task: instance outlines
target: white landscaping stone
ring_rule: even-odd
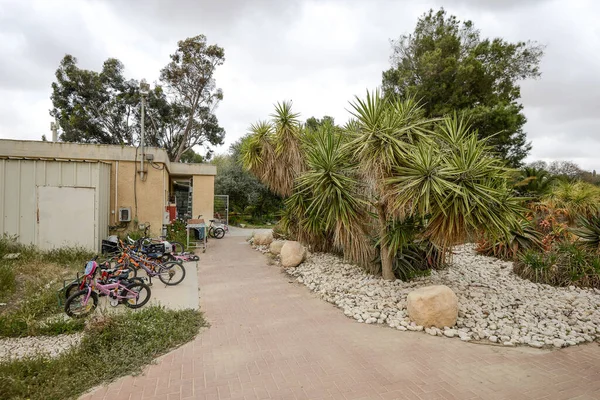
[[[451,338],[455,337],[458,333],[458,331],[454,329],[447,329],[445,330],[444,330],[443,334],[447,337]]]
[[[56,357],[70,348],[79,344],[83,336],[82,332],[73,334],[65,334],[53,336],[36,336],[17,338],[8,338],[0,339],[0,360],[20,359],[26,357],[32,357],[38,355],[46,355],[52,357]]]
[[[407,297],[409,293],[425,286],[446,285],[456,294],[459,316],[454,327],[461,340],[490,343],[492,338],[499,344],[510,343],[538,348],[553,346],[556,339],[563,340],[562,348],[600,339],[600,289],[561,288],[535,283],[522,279],[514,274],[510,263],[476,254],[473,245],[462,245],[454,247],[452,261],[448,268],[431,272],[430,276],[407,282],[397,280],[392,282],[368,274],[361,268],[331,254],[314,253],[296,268],[287,268],[286,272],[315,292],[318,296],[340,308],[344,313],[361,322],[373,317],[376,323],[382,323],[402,331],[423,331],[423,325],[419,325],[408,318]],[[425,326],[427,333],[440,337],[445,332]],[[260,252],[269,251],[267,246],[255,246]]]
[[[284,268],[296,267],[301,264],[305,257],[306,251],[302,244],[296,241],[286,241],[282,247],[280,254],[281,259],[281,263]]]
[[[10,254],[5,254],[3,257],[3,259],[16,259],[20,257],[20,253],[8,253]]]

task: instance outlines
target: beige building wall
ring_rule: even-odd
[[[193,189],[193,198],[192,211],[195,218],[201,213],[207,221],[213,218],[214,206],[214,177],[217,173],[215,165],[203,164],[170,163],[166,152],[160,148],[146,147],[146,154],[154,155],[154,166],[145,163],[147,177],[142,181],[138,174],[140,156],[134,147],[124,146],[80,144],[71,143],[9,140],[0,139],[0,159],[15,159],[49,161],[48,168],[44,173],[49,177],[48,185],[78,186],[85,184],[82,180],[85,174],[78,170],[88,163],[100,161],[108,163],[101,172],[99,179],[103,182],[110,181],[107,191],[108,198],[104,195],[97,207],[106,213],[99,221],[100,227],[98,237],[103,240],[107,226],[122,226],[118,220],[118,208],[130,206],[133,220],[137,214],[138,223],[147,223],[151,224],[150,235],[155,236],[161,234],[165,209],[168,202],[172,176],[181,179],[192,179]],[[9,209],[10,216],[3,222],[11,224],[18,218],[23,220],[23,225],[32,225],[32,215],[27,214],[20,216],[18,207],[27,205],[27,196],[2,195],[2,191],[6,191],[6,181],[0,173],[0,205]],[[67,167],[63,170],[59,165],[66,164],[77,161],[77,171],[73,172]],[[132,222],[123,228],[127,230],[137,229]],[[41,174],[39,168],[36,173]]]
[[[151,167],[147,168],[144,180],[141,180],[138,172],[140,164],[130,161],[113,161],[111,175],[116,185],[111,185],[111,212],[113,225],[119,225],[118,216],[118,209],[122,207],[130,207],[132,214],[132,221],[129,225],[128,229],[136,229],[133,220],[137,218],[139,224],[151,224],[149,235],[156,236],[161,235],[166,201],[166,192],[168,188],[168,174],[164,165],[160,165],[164,169],[158,169]],[[137,198],[137,209],[136,206],[136,196]]]
[[[214,176],[210,175],[201,176],[196,174],[193,178],[193,200],[192,209],[194,218],[198,217],[198,215],[202,215],[202,217],[208,226],[209,220],[214,218]]]

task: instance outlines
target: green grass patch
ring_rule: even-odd
[[[93,255],[90,251],[79,248],[63,248],[46,251],[41,251],[34,246],[19,244],[14,238],[5,236],[0,238],[0,302],[7,304],[0,307],[0,337],[17,337],[37,335],[53,335],[78,331],[83,329],[81,322],[56,319],[50,322],[44,321],[49,317],[56,314],[63,314],[63,309],[58,305],[57,290],[62,287],[63,280],[71,281]],[[4,255],[18,253],[19,257],[12,259],[5,259]]]
[[[0,265],[0,301],[3,301],[7,299],[15,292],[16,288],[16,277],[13,269],[8,265]]]
[[[155,358],[182,344],[191,341],[205,323],[200,312],[193,310],[174,311],[155,306],[144,308],[137,312],[129,312],[107,317],[92,324],[85,334],[80,346],[72,349],[55,359],[41,357],[0,363],[0,399],[42,399],[46,400],[74,398],[92,387],[124,375],[140,373],[144,365],[148,364]]]
[[[0,337],[19,337],[41,335],[55,335],[80,331],[83,329],[83,324],[79,321],[70,319],[52,318],[48,321],[45,320],[54,315],[62,316],[64,312],[63,308],[59,306],[55,287],[41,289],[30,285],[24,290],[25,298],[14,308],[7,312],[0,314]]]

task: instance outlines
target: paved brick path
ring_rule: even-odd
[[[304,287],[294,283],[275,266],[268,266],[265,257],[248,246],[241,237],[228,237],[220,241],[212,240],[208,252],[201,257],[200,275],[201,305],[211,326],[194,341],[170,353],[148,368],[144,376],[126,377],[83,397],[87,399],[151,399],[155,400],[206,399],[447,399],[600,399],[600,347],[597,343],[556,351],[542,351],[526,348],[506,348],[464,343],[459,340],[434,337],[421,333],[403,332],[383,327],[356,323],[331,305],[317,298]]]

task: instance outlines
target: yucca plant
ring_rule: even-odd
[[[456,116],[446,118],[438,124],[427,139],[408,146],[408,150],[405,155],[394,169],[395,175],[387,180],[389,196],[393,198],[393,209],[402,212],[429,216],[423,236],[433,242],[440,249],[440,253],[444,258],[450,246],[463,241],[471,232],[486,231],[492,237],[508,236],[511,226],[516,226],[522,212],[521,200],[511,195],[507,184],[511,171],[498,159],[494,155],[485,141],[479,140],[464,121]]]
[[[291,235],[315,249],[341,251],[345,257],[373,270],[376,246],[381,273],[385,279],[395,280],[395,272],[402,278],[412,275],[407,266],[444,264],[449,247],[461,241],[472,232],[487,231],[493,237],[506,235],[519,219],[520,200],[512,196],[507,183],[510,172],[493,154],[491,148],[457,116],[433,120],[423,118],[423,110],[413,98],[401,100],[385,98],[376,90],[362,99],[357,97],[351,104],[352,117],[343,130],[327,124],[315,132],[298,132],[297,117],[286,104],[279,105],[273,123],[253,126],[253,137],[244,148],[244,164],[273,190],[287,197],[282,224]],[[419,221],[408,231],[407,221]],[[403,264],[407,273],[397,273]],[[373,246],[371,240],[373,236],[378,244]],[[291,190],[289,184],[292,179],[294,184]]]
[[[525,252],[532,250],[541,250],[543,246],[542,240],[543,234],[534,228],[530,221],[522,220],[519,225],[511,229],[508,236],[502,236],[495,238],[483,237],[478,244],[477,251],[482,254],[508,260],[512,259],[516,259]]]
[[[442,258],[436,246],[431,242],[425,239],[420,238],[424,228],[425,219],[417,216],[411,216],[391,221],[388,225],[385,235],[377,240],[375,247],[379,250],[382,242],[394,253],[393,262],[393,271],[396,278],[403,280],[409,280],[415,277],[427,274],[432,269],[439,268],[443,265],[439,263]],[[375,265],[381,265],[381,254],[380,251],[375,261]]]
[[[330,245],[336,250],[343,251],[346,258],[364,265],[372,258],[372,250],[369,244],[365,228],[369,218],[366,212],[366,202],[362,197],[357,172],[357,165],[351,157],[344,139],[344,135],[336,131],[332,125],[325,125],[308,137],[305,144],[306,150],[305,155],[306,171],[298,176],[294,194],[285,202],[289,212],[297,222],[298,234],[315,247],[320,247],[318,242],[324,241],[326,245]]]
[[[551,192],[542,201],[554,210],[561,210],[570,224],[574,223],[579,217],[588,217],[597,214],[600,210],[600,188],[588,183],[580,181],[572,181],[560,180],[554,185]]]
[[[292,102],[276,103],[275,112],[271,115],[275,130],[274,137],[275,151],[274,155],[277,163],[282,167],[276,167],[272,169],[271,188],[281,196],[286,197],[291,195],[294,187],[294,180],[304,169],[304,158],[301,149],[301,128],[298,120],[299,114],[291,111]]]
[[[399,159],[403,159],[409,151],[407,146],[416,141],[423,140],[430,131],[433,121],[423,118],[423,111],[414,99],[398,100],[393,101],[382,96],[379,91],[367,94],[364,100],[357,97],[351,104],[351,113],[355,120],[350,126],[347,132],[351,139],[348,145],[352,155],[358,164],[359,172],[362,176],[365,183],[365,191],[371,207],[377,217],[377,235],[381,238],[385,237],[389,221],[403,214],[404,210],[394,213],[388,189],[388,179],[394,177],[397,164]],[[384,240],[380,242],[381,273],[384,278],[390,280],[396,279],[393,270],[394,249]]]
[[[257,177],[273,192],[283,197],[287,197],[292,194],[296,178],[304,169],[304,159],[301,148],[301,128],[298,118],[299,114],[291,112],[291,102],[276,103],[275,112],[271,115],[272,121],[261,121],[250,126],[250,134],[242,145],[241,154],[243,166]]]
[[[271,180],[270,176],[275,160],[275,153],[273,133],[273,126],[268,121],[260,121],[251,125],[249,131],[249,135],[243,140],[241,150],[241,158],[243,166],[268,186]]]
[[[579,218],[579,227],[571,230],[579,239],[583,246],[600,255],[600,214],[590,216],[589,218]]]

